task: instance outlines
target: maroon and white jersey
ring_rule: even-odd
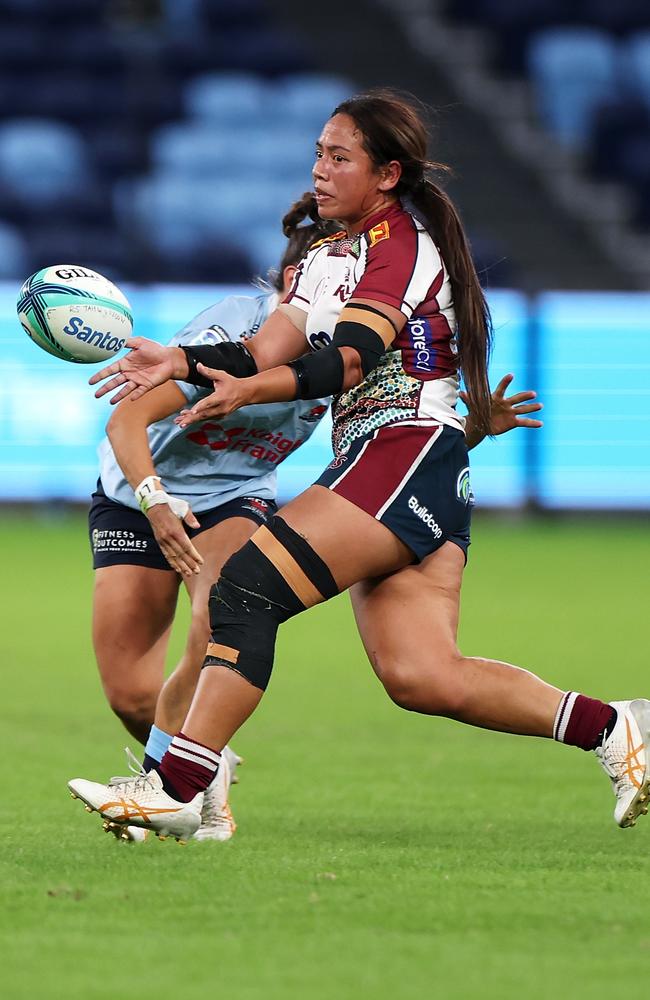
[[[315,243],[300,264],[291,289],[284,302],[305,312],[305,333],[312,351],[330,345],[342,307],[351,297],[381,302],[400,310],[408,320],[375,369],[358,386],[338,396],[333,407],[333,444],[335,455],[347,450],[352,441],[381,426],[406,420],[449,425],[464,430],[464,421],[456,412],[459,382],[455,335],[455,319],[450,284],[446,269],[434,241],[419,220],[398,204],[373,216],[361,234],[350,237],[344,231]]]

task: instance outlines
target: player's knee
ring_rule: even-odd
[[[204,666],[222,666],[235,670],[260,690],[265,690],[271,674],[276,636],[279,625],[304,609],[334,595],[338,590],[330,571],[306,540],[276,515],[267,527],[260,528],[248,542],[224,564],[219,581],[212,588],[209,600],[211,635]]]
[[[458,657],[454,652],[430,657],[425,665],[418,663],[395,660],[377,664],[377,672],[388,695],[394,703],[405,710],[453,718],[457,716],[461,710],[465,694],[454,670],[454,665]]]
[[[408,711],[417,711],[421,698],[421,681],[407,664],[392,664],[390,669],[386,669],[381,672],[381,680],[387,694],[397,706]]]
[[[114,713],[130,731],[152,724],[159,690],[143,686],[126,686],[115,684],[107,687],[106,693],[110,707]]]

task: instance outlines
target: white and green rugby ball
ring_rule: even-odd
[[[75,363],[94,363],[111,359],[123,349],[125,340],[131,335],[133,323],[131,308],[124,294],[111,282],[100,274],[85,267],[74,265],[55,265],[40,270],[26,280],[20,290],[17,306],[18,318],[24,330],[36,344],[51,355]]]

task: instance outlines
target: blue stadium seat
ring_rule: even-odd
[[[300,186],[309,187],[311,183],[310,173],[313,162],[313,142],[316,135],[310,135],[309,130],[286,127],[269,120],[258,127],[249,127],[247,123],[234,124],[229,128],[206,122],[177,123],[160,128],[152,138],[150,154],[155,172],[198,178],[234,178],[249,185],[263,183],[268,176],[289,178]]]
[[[262,78],[252,73],[221,73],[215,72],[197,77],[187,83],[184,92],[184,101],[186,112],[191,116],[225,125],[235,124],[246,120],[256,123],[264,120],[268,104],[268,86]]]
[[[0,221],[0,280],[23,280],[29,275],[29,258],[25,241],[17,229],[5,222]]]
[[[283,235],[281,227],[281,212],[274,223],[251,227],[247,232],[248,236],[247,249],[256,274],[266,279],[269,269],[277,269],[281,259],[287,247],[287,238]],[[291,206],[287,204],[285,211]]]
[[[81,137],[74,129],[59,122],[42,119],[13,119],[0,125],[0,179],[15,192],[17,197],[33,204],[46,205],[55,203],[61,198],[75,193],[79,187],[91,182],[91,173],[88,162],[86,147]]]
[[[278,101],[286,121],[318,131],[340,102],[353,95],[358,89],[353,83],[341,77],[318,74],[300,73],[284,77],[278,80],[274,89],[273,100]]]
[[[616,43],[608,36],[594,29],[560,29],[543,31],[531,39],[527,56],[529,73],[535,89],[538,108],[544,124],[564,146],[578,149],[584,147],[588,139],[595,110],[602,101],[615,99],[622,85],[619,73],[619,55]]]
[[[311,186],[311,172],[315,156],[315,143],[320,132],[320,126],[314,129],[298,126],[289,121],[283,123],[270,119],[265,130],[253,129],[241,129],[233,135],[233,145],[237,144],[240,156],[248,158],[256,167],[261,180],[270,175],[271,179],[281,177],[304,188]]]
[[[274,180],[267,177],[259,184],[243,184],[237,179],[226,179],[209,185],[211,196],[203,205],[202,226],[207,234],[227,236],[242,246],[249,247],[251,242],[250,233],[263,226],[280,226],[280,220],[293,203],[302,193],[305,187],[289,180]]]
[[[150,146],[150,160],[155,173],[179,174],[188,177],[217,176],[238,168],[238,163],[233,164],[232,144],[226,134],[212,123],[191,121],[193,122],[178,122],[162,126],[152,136]]]
[[[632,97],[640,99],[646,107],[650,109],[650,31],[638,33],[630,37],[624,50],[623,63],[625,70],[627,85]]]
[[[201,240],[199,204],[205,196],[210,197],[210,193],[203,186],[172,175],[144,177],[132,183],[128,182],[116,185],[114,192],[116,214],[124,230],[132,229],[138,238],[158,248],[165,254],[177,253],[181,255],[191,251]]]

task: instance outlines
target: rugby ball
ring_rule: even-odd
[[[85,267],[74,265],[55,265],[40,270],[27,279],[21,287],[17,305],[18,319],[30,339],[48,353],[64,360],[76,363],[94,363],[111,359],[123,349],[125,340],[131,335],[133,323],[131,308],[124,294],[111,282],[100,274]]]

